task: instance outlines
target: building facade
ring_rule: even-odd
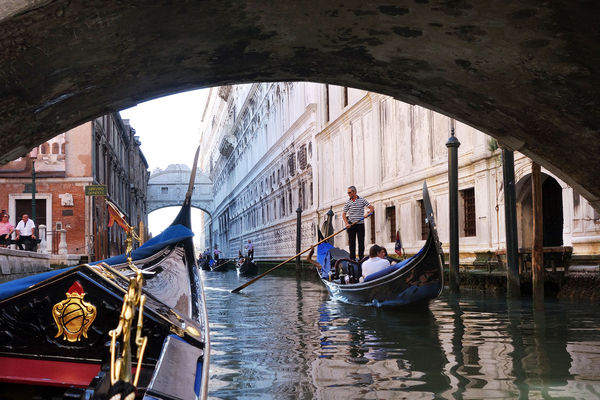
[[[348,186],[352,185],[375,206],[375,216],[366,223],[366,244],[377,243],[392,250],[398,230],[407,253],[414,253],[423,245],[427,234],[423,223],[422,184],[427,181],[436,214],[440,238],[447,251],[449,239],[447,141],[453,127],[461,144],[459,148],[459,217],[461,262],[474,259],[478,253],[505,249],[504,214],[501,152],[495,140],[474,128],[430,110],[397,101],[390,97],[355,89],[315,83],[263,83],[212,88],[205,112],[206,125],[201,142],[203,153],[200,166],[213,180],[215,208],[205,230],[212,224],[213,241],[232,257],[248,238],[255,243],[257,258],[283,258],[295,254],[296,218],[298,206],[302,209],[302,247],[316,242],[316,228],[330,207],[335,213],[334,228],[343,228],[341,216]],[[544,207],[544,247],[573,246],[573,254],[600,254],[600,218],[587,201],[557,177],[542,168]],[[519,247],[526,248],[532,245],[531,161],[517,152],[515,158]],[[336,246],[347,247],[347,236],[342,234],[336,237]]]
[[[140,143],[128,121],[123,121],[116,112],[98,118],[63,133],[32,150],[29,154],[0,167],[0,208],[9,212],[11,224],[16,225],[23,213],[32,214],[32,173],[35,168],[36,204],[35,224],[47,226],[48,250],[56,252],[61,231],[66,230],[67,253],[71,255],[78,255],[94,261],[122,252],[123,233],[116,228],[106,228],[108,219],[104,197],[86,196],[86,187],[93,185],[106,185],[106,198],[117,204],[131,222],[140,226],[145,234],[147,228],[146,189],[149,175],[147,163],[140,148]]]

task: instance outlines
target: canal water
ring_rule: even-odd
[[[599,307],[548,301],[544,313],[533,315],[531,300],[509,302],[503,297],[485,296],[478,292],[463,291],[458,299],[446,293],[426,307],[407,309],[381,309],[343,304],[331,299],[313,270],[296,271],[289,268],[278,270],[235,294],[229,292],[249,280],[238,276],[234,269],[227,272],[202,272],[206,293],[212,343],[209,392],[210,399],[432,399],[471,399],[530,398],[591,399],[600,397],[600,314]]]

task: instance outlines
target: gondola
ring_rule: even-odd
[[[238,275],[242,276],[246,276],[255,275],[258,273],[258,267],[249,257],[243,257],[238,260],[236,264],[236,268]]]
[[[203,270],[208,271],[210,271],[210,264],[211,260],[207,258],[200,258],[198,261],[198,267]]]
[[[203,290],[196,263],[192,238],[190,210],[194,178],[193,172],[189,188],[179,214],[167,229],[132,252],[94,263],[49,272],[13,281],[0,285],[0,399],[42,398],[99,399],[134,393],[136,399],[205,399],[207,395],[210,347],[207,315]],[[128,237],[128,250],[131,238],[131,233]]]
[[[226,259],[218,259],[211,264],[209,263],[210,270],[213,272],[224,272],[228,270],[229,268],[230,260]]]
[[[443,254],[438,237],[432,209],[426,183],[423,184],[423,200],[426,213],[426,222],[429,227],[429,235],[423,248],[415,255],[374,274],[365,277],[364,282],[350,283],[344,283],[348,280],[355,282],[360,275],[354,265],[349,260],[337,262],[344,257],[344,252],[337,249],[327,242],[319,244],[317,251],[317,260],[321,267],[320,272],[321,279],[333,298],[347,303],[380,307],[401,306],[416,303],[422,303],[438,297],[443,289]]]

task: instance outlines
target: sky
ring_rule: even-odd
[[[122,118],[129,120],[141,142],[141,148],[148,162],[150,173],[158,168],[164,169],[171,164],[185,164],[191,167],[200,136],[202,114],[209,90],[201,89],[181,93],[152,100],[120,112]],[[171,207],[158,210],[149,214],[148,224],[150,232],[155,236],[163,230],[172,222],[178,211],[179,207]],[[199,226],[199,218],[202,212],[193,208],[192,213],[192,227]]]

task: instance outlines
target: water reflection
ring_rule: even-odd
[[[600,391],[600,314],[594,307],[549,302],[544,313],[534,317],[531,302],[483,296],[476,293],[462,293],[460,298],[444,297],[431,303],[428,308],[388,310],[348,305],[331,300],[312,271],[296,271],[292,269],[261,279],[237,296],[228,292],[245,281],[233,272],[219,274],[207,272],[203,276],[207,291],[212,343],[210,397],[215,398],[303,398],[336,399],[373,398],[383,399],[410,398],[597,398]]]

